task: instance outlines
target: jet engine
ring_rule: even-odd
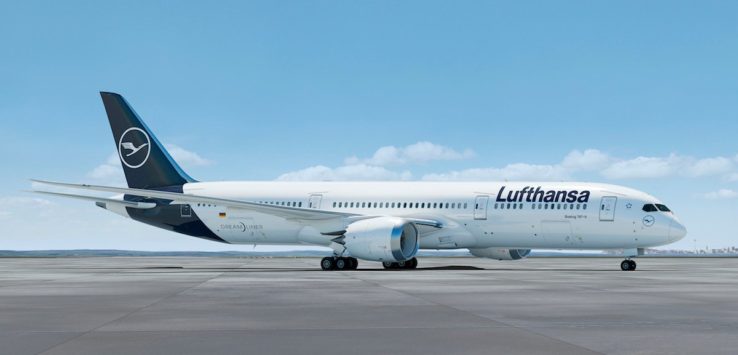
[[[529,249],[512,249],[489,247],[491,248],[469,249],[471,254],[477,257],[483,257],[495,259],[500,260],[518,260],[526,257],[530,254],[531,250]]]
[[[414,257],[419,247],[418,232],[414,224],[401,218],[389,217],[379,217],[355,222],[347,226],[344,240],[346,248],[352,256],[371,261],[383,261],[396,262],[409,260]]]

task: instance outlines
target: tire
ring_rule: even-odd
[[[390,262],[385,262],[387,261],[383,262],[382,263],[383,267],[386,269],[393,269],[394,267],[394,263]]]
[[[350,261],[350,269],[352,270],[356,270],[358,267],[358,259],[351,257],[347,259]]]
[[[633,260],[629,260],[631,265],[629,266],[631,266],[630,271],[635,271],[637,266],[636,262]]]
[[[341,270],[350,269],[350,262],[347,261],[347,259],[340,257],[336,259],[335,264],[335,269],[337,270]]]
[[[321,268],[326,271],[331,270],[333,270],[334,266],[335,266],[334,259],[330,257],[326,257],[321,260]]]
[[[630,260],[623,260],[621,263],[621,270],[624,271],[631,271],[632,265]]]
[[[409,260],[406,266],[406,268],[411,269],[416,269],[418,264],[418,262],[417,258],[413,258]]]

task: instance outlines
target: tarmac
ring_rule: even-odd
[[[736,354],[738,347],[738,258],[640,258],[637,272],[620,272],[618,258],[537,258],[518,261],[501,261],[473,258],[421,258],[417,270],[383,270],[378,263],[360,262],[359,271],[320,271],[318,258],[103,257],[84,258],[0,258],[0,354],[352,354],[642,354]]]

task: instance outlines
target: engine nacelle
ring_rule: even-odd
[[[405,261],[414,257],[419,247],[418,232],[414,224],[401,218],[389,217],[380,217],[354,222],[347,227],[344,240],[345,246],[351,255],[361,259],[373,261],[388,261],[392,262]]]
[[[483,257],[495,259],[500,260],[518,260],[526,257],[530,254],[531,250],[529,249],[512,249],[489,247],[491,248],[473,249],[469,249],[472,255],[479,257]]]

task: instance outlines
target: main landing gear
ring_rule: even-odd
[[[358,259],[351,257],[326,257],[321,260],[321,268],[324,270],[356,270],[358,266]]]
[[[621,262],[621,270],[624,271],[635,271],[637,266],[635,261],[630,259],[626,259]]]
[[[417,258],[413,258],[406,261],[396,262],[384,262],[382,263],[384,268],[387,269],[416,269],[418,264]]]

